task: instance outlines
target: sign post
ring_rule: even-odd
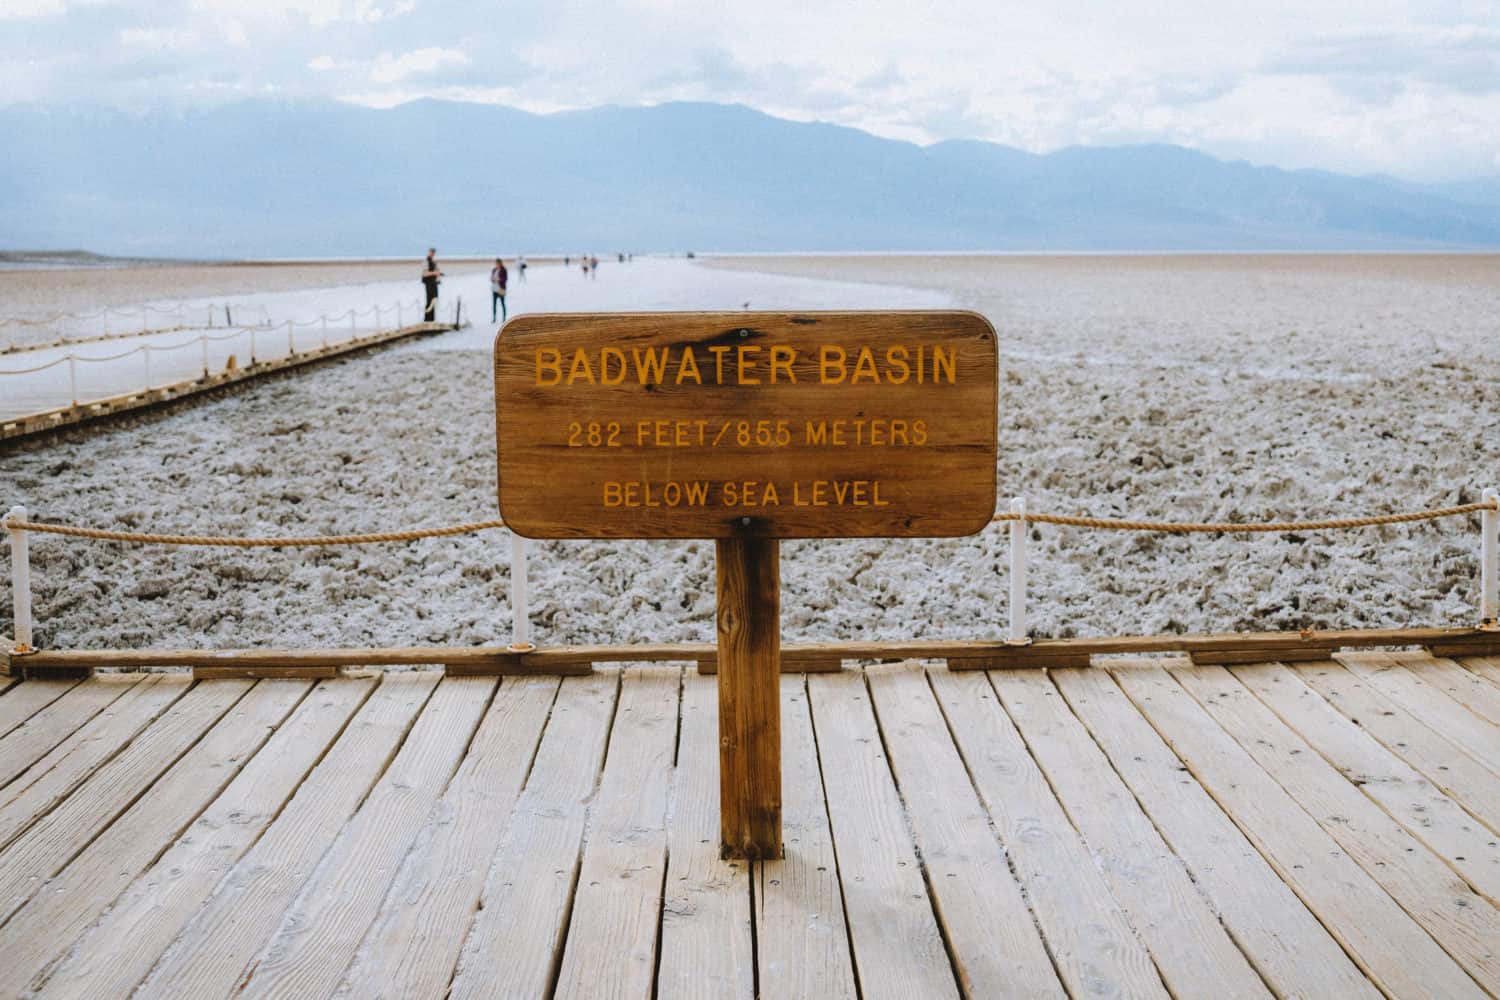
[[[495,339],[495,373],[499,497],[502,516],[514,532],[528,538],[713,538],[717,542],[716,565],[722,848],[727,857],[772,858],[781,856],[779,539],[960,536],[983,530],[994,512],[997,414],[997,345],[993,327],[974,312],[895,312],[538,314],[512,319]]]

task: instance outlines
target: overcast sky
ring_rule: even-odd
[[[383,107],[422,96],[500,103],[534,111],[680,100],[740,102],[782,117],[833,122],[922,143],[951,138],[987,139],[1041,152],[1069,145],[1165,141],[1258,163],[1439,180],[1500,174],[1500,0],[1244,0],[1240,2],[888,0],[830,3],[813,0],[622,0],[618,2],[413,0],[0,0],[0,104],[111,105],[135,109],[208,104],[245,97],[330,98]]]

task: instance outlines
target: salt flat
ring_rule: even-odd
[[[1500,263],[1494,256],[1253,256],[747,259],[605,262],[598,278],[538,267],[511,294],[513,309],[963,307],[981,310],[1002,334],[1000,496],[1024,494],[1033,511],[1194,520],[1263,520],[1403,510],[1477,499],[1477,490],[1500,479],[1497,435]],[[496,514],[489,324],[264,384],[206,404],[20,447],[0,457],[0,495],[41,519],[152,530],[236,534],[351,532],[485,519]],[[471,537],[356,549],[234,551],[139,548],[40,537],[33,542],[39,639],[47,647],[383,645],[502,642],[508,635],[506,536],[495,531]],[[1033,532],[1032,622],[1041,636],[1473,623],[1478,523],[1452,522],[1309,536],[1158,537],[1039,527]],[[995,529],[968,540],[789,542],[782,549],[786,640],[994,637],[1007,615],[1006,533]],[[541,643],[706,640],[712,637],[713,546],[704,542],[540,543],[532,560],[534,637]],[[445,293],[488,305],[482,272],[448,282]]]

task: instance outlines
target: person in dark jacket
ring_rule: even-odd
[[[430,248],[427,255],[422,276],[425,292],[425,301],[424,318],[427,323],[435,321],[439,285],[442,277],[442,273],[435,259],[435,248]]]
[[[496,258],[495,265],[490,274],[490,282],[492,293],[492,322],[496,322],[496,311],[498,306],[499,320],[503,322],[507,317],[505,301],[508,279],[508,272],[501,258]]]

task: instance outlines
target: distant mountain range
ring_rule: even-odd
[[[1500,177],[1440,185],[1226,162],[1176,146],[1071,147],[1044,156],[979,141],[950,141],[923,147],[838,126],[782,120],[741,106],[684,103],[535,115],[504,107],[423,100],[391,109],[249,102],[202,111],[135,115],[111,111],[0,109],[0,248],[88,248],[113,255],[223,258],[410,255],[434,244],[447,253],[654,251],[1500,249]]]

